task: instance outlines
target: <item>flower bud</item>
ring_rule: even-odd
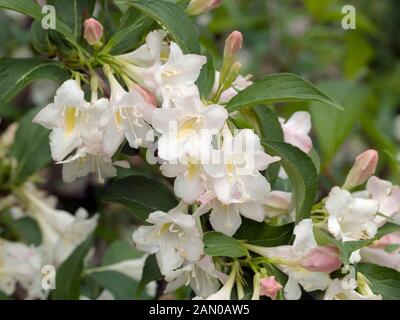
[[[378,240],[374,242],[371,246],[371,247],[376,248],[386,248],[387,246],[395,244],[396,245],[400,245],[400,231],[399,231],[385,235]]]
[[[92,18],[91,18],[84,21],[84,37],[89,44],[92,45],[97,45],[95,46],[102,45],[100,41],[102,37],[103,33],[103,26],[96,19]]]
[[[187,7],[185,11],[189,15],[198,15],[213,10],[219,6],[222,2],[222,0],[192,0]]]
[[[233,31],[228,37],[226,40],[225,44],[224,53],[224,59],[226,60],[230,60],[234,59],[242,47],[243,43],[243,36],[241,32],[237,31]]]
[[[359,185],[363,184],[369,177],[375,173],[375,172],[379,157],[377,151],[372,149],[366,151],[358,156],[357,157],[353,166],[349,173],[343,186],[343,189],[347,189],[350,190]]]
[[[332,246],[319,246],[309,251],[302,259],[301,262],[301,266],[309,271],[316,272],[321,272],[330,273],[336,270],[340,267],[342,263],[339,257],[339,253],[338,249]]]
[[[273,300],[275,300],[278,293],[283,287],[280,283],[276,281],[274,276],[269,276],[271,277],[266,277],[261,279],[260,282],[260,296],[264,295],[272,299]]]
[[[235,81],[239,74],[242,66],[240,62],[238,61],[236,61],[230,66],[229,71],[228,69],[226,73],[224,73],[225,77],[222,78],[222,75],[221,77],[224,91],[231,87],[234,81]]]

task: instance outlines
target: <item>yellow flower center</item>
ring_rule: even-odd
[[[65,130],[67,134],[71,134],[75,128],[77,123],[78,116],[78,112],[77,108],[73,107],[66,107],[66,109],[64,111],[64,124]]]

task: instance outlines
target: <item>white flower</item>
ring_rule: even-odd
[[[150,54],[147,59],[143,63],[144,67],[132,64],[135,59],[130,59],[129,63],[122,60],[125,70],[130,77],[156,94],[163,102],[163,108],[168,108],[173,107],[176,102],[187,95],[199,94],[195,83],[200,74],[200,70],[207,60],[205,56],[193,54],[184,54],[180,48],[176,43],[171,41],[168,59],[165,63],[162,60],[162,44],[163,34],[160,33],[146,39],[146,45]],[[142,47],[140,56],[146,56],[146,47]],[[154,65],[148,66],[153,61]]]
[[[108,100],[103,98],[91,103],[85,101],[83,91],[75,80],[67,80],[58,89],[54,98],[54,103],[49,104],[44,108],[34,117],[33,122],[39,123],[48,129],[52,130],[50,137],[50,144],[53,160],[60,161],[82,144],[84,139],[91,136],[94,130],[97,130],[96,126],[101,124],[97,121],[101,118],[101,114],[108,108]]]
[[[164,293],[172,292],[181,287],[189,284],[197,296],[205,298],[216,292],[220,286],[219,280],[221,276],[215,269],[211,256],[206,256],[198,262],[188,263],[180,269],[170,273],[165,279],[168,283]]]
[[[37,248],[25,246],[24,244],[12,242],[2,239],[0,239],[0,291],[4,292],[6,295],[10,295],[14,292],[17,282],[25,289],[28,290],[28,294],[32,297],[40,297],[31,295],[36,291],[37,278],[41,276],[41,270],[42,262],[40,252]]]
[[[304,111],[298,111],[300,112],[295,112],[286,122],[283,118],[279,118],[282,128],[284,134],[284,138],[285,142],[293,145],[297,147],[306,153],[312,150],[312,141],[309,135],[311,128],[311,118],[309,113]]]
[[[262,221],[264,218],[264,213],[259,206],[255,205],[255,211],[246,211],[246,206],[244,210],[240,211],[240,204],[234,204],[228,205],[221,203],[218,199],[214,199],[206,204],[200,206],[193,216],[197,216],[196,217],[206,213],[211,210],[209,220],[212,227],[215,231],[221,232],[229,236],[233,235],[241,225],[242,221],[240,214],[241,213],[245,216],[247,212],[251,218]]]
[[[388,217],[391,217],[396,214],[400,212],[400,186],[394,186],[391,182],[380,179],[373,175],[367,182],[366,190],[369,194],[371,198],[379,203],[379,212],[383,214]],[[382,226],[386,221],[385,217],[376,216],[375,221],[378,226]]]
[[[271,191],[262,202],[265,212],[266,216],[271,217],[269,218],[279,217],[283,215],[286,215],[290,213],[290,207],[292,199],[292,193],[288,192],[278,191]]]
[[[237,274],[239,270],[239,267],[238,262],[234,262],[231,272],[228,278],[224,284],[218,291],[213,294],[209,296],[208,296],[206,300],[230,300],[233,287],[235,283]]]
[[[165,37],[167,36],[167,32],[163,30],[156,30],[149,33],[146,37],[146,42],[141,46],[137,49],[131,52],[122,55],[114,56],[117,60],[141,67],[148,67],[152,66],[156,63],[161,61],[168,57],[169,52],[169,48],[164,41]]]
[[[41,198],[37,191],[30,185],[26,185],[21,191],[27,202],[27,214],[36,220],[41,230],[43,239],[42,244],[47,255],[48,262],[58,266],[73,252],[75,248],[87,238],[93,231],[96,228],[98,216],[96,215],[89,219],[87,217],[88,214],[85,209],[81,208],[76,212],[75,217],[66,211],[54,209],[51,205]]]
[[[171,272],[180,267],[185,261],[192,262],[199,260],[203,252],[203,246],[202,237],[197,228],[195,221],[191,215],[183,213],[183,206],[181,205],[167,212],[157,211],[150,214],[147,220],[153,226],[140,226],[133,234],[133,240],[138,249],[152,254],[155,253],[160,270],[163,275],[167,275]]]
[[[275,247],[267,248],[250,245],[245,246],[255,252],[276,261],[278,267],[289,276],[287,283],[284,289],[285,298],[291,300],[298,300],[301,296],[301,290],[299,284],[307,291],[321,290],[325,290],[331,282],[329,276],[328,272],[309,271],[304,264],[310,253],[318,247],[313,234],[313,225],[311,219],[304,219],[294,228],[295,239],[292,246],[287,245]],[[336,262],[329,259],[329,267],[335,266]],[[321,263],[324,260],[324,256],[322,256]],[[321,265],[321,268],[326,267]]]
[[[148,123],[151,119],[151,116],[154,106],[148,103],[139,91],[133,89],[128,92],[121,86],[110,71],[106,69],[107,76],[110,83],[111,91],[111,95],[110,99],[111,109],[107,116],[103,144],[105,153],[111,156],[115,153],[123,141],[126,136],[130,147],[135,148],[142,146],[149,146],[152,141],[152,129]]]
[[[399,250],[395,250],[394,252],[388,252],[383,249],[366,247],[360,250],[361,262],[370,263],[385,267],[391,268],[399,272],[400,272],[400,257]]]
[[[265,178],[259,171],[265,170],[271,163],[281,160],[279,157],[272,157],[265,153],[260,143],[259,137],[252,131],[248,129],[241,130],[233,137],[228,129],[224,129],[223,134],[223,140],[221,150],[213,150],[213,155],[211,159],[211,164],[203,165],[207,173],[211,178],[211,183],[216,196],[223,204],[242,203],[254,200],[258,201],[265,198],[270,190],[270,186],[268,182]]]
[[[214,105],[204,106],[197,95],[190,95],[180,100],[177,104],[177,108],[171,109],[156,109],[153,114],[152,124],[155,129],[160,132],[161,136],[158,141],[158,154],[160,158],[168,161],[173,162],[185,156],[190,156],[197,160],[209,153],[211,146],[211,139],[223,126],[228,116],[227,111],[222,106]]]
[[[377,231],[377,227],[374,221],[378,211],[379,203],[374,200],[361,198],[351,194],[349,191],[334,187],[329,194],[325,206],[329,214],[327,225],[329,231],[336,239],[344,241],[367,239],[374,237]]]
[[[270,186],[267,180],[259,171],[266,169],[269,164],[279,160],[279,157],[272,157],[265,153],[261,146],[259,139],[250,129],[241,130],[234,138],[228,129],[224,129],[223,134],[223,142],[220,150],[213,150],[210,164],[204,164],[203,166],[207,175],[207,184],[208,190],[213,192],[215,199],[201,205],[195,215],[201,215],[211,210],[210,222],[214,230],[222,232],[230,236],[234,234],[241,224],[241,215],[259,222],[263,221],[265,217],[265,211],[260,201],[264,200],[267,196],[270,190]]]
[[[365,295],[361,294],[356,291],[357,287],[357,284],[344,288],[343,281],[339,279],[334,279],[329,285],[326,291],[324,296],[324,300],[382,300],[382,296],[373,294]]]
[[[163,175],[167,177],[176,177],[174,184],[174,191],[176,195],[182,199],[186,203],[190,204],[198,200],[203,193],[205,192],[206,188],[206,178],[203,171],[204,171],[200,165],[196,163],[198,161],[193,161],[189,158],[186,164],[181,163],[177,164],[171,164],[167,162],[161,165],[160,169]]]

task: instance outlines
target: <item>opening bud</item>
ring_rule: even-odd
[[[197,15],[208,12],[215,9],[216,8],[222,3],[222,0],[192,0],[189,4],[185,11],[189,15]]]
[[[91,18],[84,21],[84,37],[89,44],[93,46],[101,46],[101,41],[100,41],[103,35],[103,27],[100,22],[93,18]]]
[[[350,190],[357,186],[363,184],[369,177],[375,173],[375,172],[379,157],[377,151],[372,149],[366,151],[358,156],[357,157],[354,164],[349,173],[343,186],[344,189]]]
[[[224,50],[224,59],[227,60],[231,60],[231,61],[236,58],[236,56],[242,47],[243,43],[243,36],[241,32],[237,31],[233,31],[228,37],[226,40]]]
[[[264,295],[272,299],[273,300],[275,300],[278,293],[283,287],[282,286],[279,282],[277,282],[274,276],[271,276],[263,278],[260,281],[260,296]]]

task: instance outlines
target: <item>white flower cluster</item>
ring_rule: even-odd
[[[149,253],[155,253],[161,272],[171,284],[170,288],[183,281],[190,281],[198,294],[203,297],[210,293],[207,286],[192,279],[205,278],[216,291],[218,287],[218,273],[212,265],[212,260],[204,256],[201,230],[197,224],[200,215],[210,212],[210,222],[213,229],[232,236],[241,224],[241,216],[260,222],[267,216],[274,217],[288,213],[292,194],[280,191],[272,191],[268,182],[262,173],[271,163],[281,160],[265,153],[259,138],[252,130],[246,129],[232,131],[228,125],[228,113],[223,106],[239,91],[252,84],[249,76],[243,77],[236,72],[230,81],[219,93],[222,73],[217,72],[214,88],[214,102],[201,100],[196,82],[207,59],[204,55],[184,54],[179,46],[173,41],[166,41],[167,33],[163,30],[156,30],[149,33],[144,44],[134,51],[123,55],[113,57],[113,64],[104,66],[104,72],[108,80],[111,91],[110,98],[97,98],[97,80],[92,78],[92,91],[91,102],[85,101],[84,92],[77,80],[68,80],[57,90],[54,101],[37,114],[33,120],[51,130],[50,144],[53,160],[63,164],[63,179],[68,182],[91,173],[96,173],[100,181],[116,175],[115,165],[126,165],[119,162],[112,162],[112,158],[126,140],[131,148],[142,147],[157,151],[161,171],[164,176],[175,179],[174,190],[177,197],[181,198],[181,205],[167,213],[154,211],[147,220],[153,226],[142,226],[132,236],[138,248]],[[281,119],[285,140],[308,152],[312,146],[308,134],[311,128],[310,115],[305,112],[298,112],[286,122]],[[241,46],[241,33],[235,32],[231,38],[230,50]],[[199,207],[193,215],[188,214],[187,204]],[[125,84],[126,91],[113,73],[118,74]]]

